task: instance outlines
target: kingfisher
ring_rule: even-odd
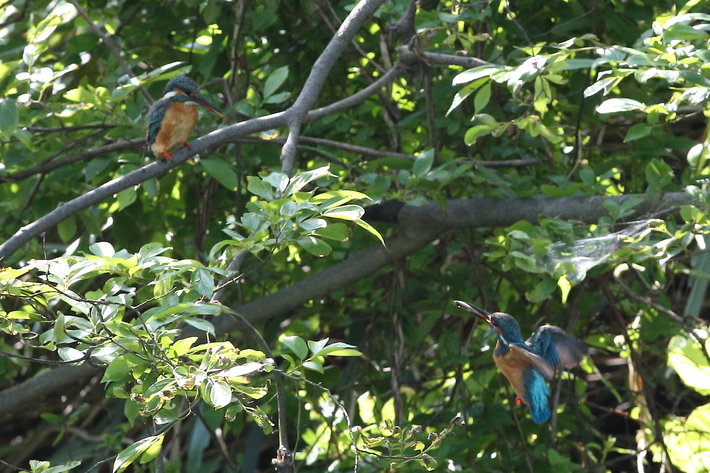
[[[169,81],[165,89],[163,98],[155,102],[151,107],[148,114],[148,121],[146,141],[148,145],[158,159],[166,159],[173,161],[172,152],[181,145],[189,146],[187,139],[196,125],[198,118],[197,104],[222,117],[221,112],[201,95],[199,86],[189,76],[181,75],[173,78]]]
[[[577,365],[588,352],[585,344],[559,327],[548,325],[541,326],[527,341],[523,340],[519,324],[511,315],[500,312],[489,313],[464,301],[455,300],[453,305],[472,313],[486,322],[497,337],[497,343],[493,353],[494,362],[510,383],[517,396],[517,403],[521,402],[529,406],[532,418],[535,423],[542,423],[547,421],[551,416],[548,404],[549,388],[545,380],[552,379],[556,367],[568,369]]]

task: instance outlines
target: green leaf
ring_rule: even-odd
[[[287,91],[286,91],[272,95],[268,97],[264,100],[264,103],[269,104],[274,104],[281,103],[288,99],[290,97],[291,93]]]
[[[237,378],[246,376],[262,370],[266,365],[265,363],[251,362],[232,367],[226,370],[221,371],[215,374],[217,376],[227,378]]]
[[[540,272],[540,268],[538,267],[535,259],[519,251],[514,251],[509,254],[514,258],[514,264],[521,269],[527,272],[536,273]]]
[[[355,346],[346,343],[340,342],[336,342],[319,350],[318,355],[321,356],[360,356],[362,353],[357,350]]]
[[[119,205],[118,210],[122,210],[132,204],[136,200],[137,196],[136,191],[134,187],[130,187],[121,191],[117,195],[117,200]]]
[[[655,127],[645,124],[636,124],[631,127],[627,133],[626,137],[624,138],[624,142],[628,142],[636,140],[650,135],[653,131]]]
[[[472,145],[476,142],[479,137],[484,136],[491,133],[496,127],[489,125],[483,124],[474,126],[468,129],[464,136],[464,141],[468,146]]]
[[[251,417],[252,417],[259,427],[263,430],[265,435],[269,435],[273,430],[273,426],[270,421],[268,416],[257,406],[253,408],[247,408],[246,410]]]
[[[619,218],[623,218],[633,213],[633,208],[647,200],[646,196],[639,195],[635,195],[623,201],[619,207]]]
[[[602,200],[602,204],[609,214],[609,215],[615,222],[619,217],[620,211],[620,207],[618,203],[614,200],[610,198],[606,198]]]
[[[200,163],[207,173],[218,182],[228,189],[235,191],[237,190],[239,183],[236,172],[233,167],[224,161],[216,158],[210,159],[200,159]]]
[[[217,409],[220,409],[227,406],[231,402],[232,396],[232,392],[228,383],[222,380],[209,378],[207,381],[206,389],[208,394],[208,403]]]
[[[478,89],[481,85],[481,81],[487,81],[487,79],[482,79],[468,84],[455,94],[454,98],[445,116],[447,116],[454,110],[472,93]]]
[[[507,66],[490,66],[486,65],[467,70],[461,73],[454,77],[452,85],[457,85],[467,83],[475,80],[480,78],[489,76],[495,73],[508,68]]]
[[[101,382],[113,381],[117,381],[122,379],[130,373],[130,367],[127,361],[124,357],[117,357],[111,362],[110,362],[105,371]]]
[[[281,339],[285,346],[290,349],[300,360],[304,360],[308,355],[308,347],[305,341],[301,338],[297,336],[288,336]]]
[[[94,255],[102,257],[110,257],[114,256],[115,252],[114,248],[110,243],[106,242],[98,242],[89,246],[89,249]]]
[[[562,304],[566,304],[572,286],[565,274],[558,279],[557,284],[562,292],[561,299]]]
[[[305,361],[302,366],[306,369],[307,369],[321,373],[324,373],[324,371],[322,363],[319,363],[315,361]]]
[[[432,471],[437,468],[438,464],[436,460],[432,457],[429,455],[425,453],[423,453],[420,460],[421,464],[429,471]]]
[[[346,224],[337,222],[328,225],[324,228],[319,228],[314,231],[315,234],[321,237],[337,241],[345,241],[349,239],[350,233],[350,228]]]
[[[364,214],[364,209],[357,205],[346,205],[326,210],[323,212],[323,216],[340,219],[352,221],[356,221],[360,219]]]
[[[181,356],[187,353],[195,342],[198,340],[198,337],[190,337],[178,340],[170,346],[177,356]]]
[[[383,246],[386,246],[385,242],[383,238],[379,232],[367,222],[361,219],[359,219],[355,221],[356,224],[367,231],[373,235],[380,241]]]
[[[697,341],[685,335],[677,335],[672,337],[668,345],[668,364],[675,370],[686,385],[694,389],[699,393],[703,395],[710,395],[710,365],[704,355],[702,349]],[[706,349],[710,351],[710,342],[706,341]]]
[[[308,341],[308,346],[312,352],[312,356],[317,356],[319,355],[321,350],[326,346],[330,338],[326,338],[319,341],[315,341],[311,340]]]
[[[201,268],[194,271],[192,277],[192,284],[195,288],[198,293],[204,297],[208,298],[208,299],[212,297],[214,291],[215,283],[211,273],[207,269]]]
[[[308,232],[316,232],[317,230],[327,228],[328,225],[326,220],[321,218],[310,218],[299,223],[299,226],[303,229]]]
[[[553,279],[545,279],[537,284],[528,296],[528,299],[532,302],[540,302],[547,298],[554,292],[558,285],[557,281]]]
[[[313,181],[329,174],[329,166],[323,166],[323,167],[301,173],[292,178],[284,193],[284,197],[288,197],[301,190],[304,186]]]
[[[306,236],[299,238],[296,242],[299,246],[308,252],[316,256],[320,257],[328,255],[332,251],[332,247],[322,240],[313,236]]]
[[[605,101],[596,108],[596,111],[601,114],[638,110],[642,110],[646,108],[646,105],[636,100],[625,98],[613,98]]]
[[[687,419],[680,417],[674,417],[664,424],[664,439],[673,463],[677,465],[680,471],[693,472],[707,472],[710,465],[708,461],[708,451],[710,451],[710,440],[707,433],[710,429],[710,404],[706,404],[694,409]],[[654,456],[654,461],[660,461],[660,453]]]
[[[215,331],[214,327],[212,323],[206,320],[193,317],[181,317],[180,320],[194,327],[203,332],[211,334],[213,336],[215,335]]]
[[[18,116],[16,102],[11,99],[0,99],[0,138],[8,141],[15,131],[18,125]]]
[[[65,99],[75,102],[80,103],[99,104],[99,99],[95,94],[84,88],[77,88],[68,91],[64,95]]]
[[[248,185],[247,188],[249,192],[258,196],[267,201],[274,201],[273,189],[271,185],[258,177],[254,176],[247,176]]]
[[[491,96],[491,83],[492,82],[488,81],[479,89],[475,96],[474,101],[474,106],[475,114],[479,114],[488,104]]]
[[[289,73],[288,66],[283,66],[276,69],[270,74],[265,83],[264,88],[263,94],[265,99],[273,95],[276,90],[282,85],[287,78]]]
[[[72,239],[77,231],[77,227],[74,216],[70,216],[58,224],[57,228],[60,239],[65,243]]]
[[[289,183],[289,179],[287,175],[283,173],[279,172],[273,172],[267,176],[263,178],[263,182],[264,181],[270,184],[279,191],[282,192],[285,190]]]
[[[113,473],[119,473],[124,470],[140,457],[145,454],[151,459],[155,457],[159,452],[163,442],[164,434],[145,438],[136,442],[119,453],[114,462],[113,469]],[[144,463],[142,457],[140,462]]]
[[[428,149],[418,155],[413,165],[412,170],[413,175],[417,177],[421,177],[425,175],[430,170],[433,163],[434,157],[434,153],[433,149]]]
[[[673,180],[674,176],[672,168],[662,160],[654,157],[645,167],[645,173],[647,181],[651,190],[654,191],[660,190]]]

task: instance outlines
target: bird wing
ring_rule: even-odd
[[[563,368],[571,368],[577,365],[587,353],[587,348],[585,344],[573,336],[567,333],[559,327],[546,325],[539,328],[537,332],[526,342],[535,352],[540,354],[548,363],[554,367],[559,366]]]
[[[163,100],[165,99],[154,102],[149,111],[147,120],[148,124],[147,131],[146,140],[149,146],[154,143],[158,134],[163,119],[169,105],[169,100]]]
[[[542,357],[534,353],[523,343],[514,343],[509,345],[510,350],[513,352],[514,357],[520,357],[524,359],[546,379],[552,379],[554,372],[554,366]]]

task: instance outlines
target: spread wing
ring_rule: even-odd
[[[163,117],[164,117],[169,105],[169,100],[162,99],[155,102],[149,109],[147,121],[148,122],[146,139],[148,146],[152,145],[155,141],[160,128]]]
[[[548,363],[554,367],[559,366],[563,368],[571,368],[577,365],[587,353],[587,348],[585,344],[579,340],[558,327],[549,325],[539,327],[538,331],[526,342],[531,346],[535,352],[539,353]]]
[[[534,353],[526,346],[522,343],[516,343],[508,345],[514,356],[527,360],[532,367],[536,369],[545,379],[552,379],[554,372],[554,366],[542,357]]]

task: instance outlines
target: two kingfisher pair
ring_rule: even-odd
[[[582,342],[558,327],[549,325],[541,326],[527,341],[523,340],[520,328],[516,320],[508,314],[499,312],[489,313],[464,301],[456,300],[453,305],[472,313],[486,322],[497,337],[497,343],[493,353],[494,362],[512,386],[519,400],[529,406],[532,418],[535,423],[547,422],[551,415],[548,404],[549,388],[546,381],[552,378],[556,367],[567,369],[577,366],[587,352],[587,346]]]
[[[197,106],[200,106],[222,117],[220,110],[201,95],[199,86],[189,76],[181,75],[173,78],[169,81],[165,89],[163,98],[155,102],[149,109],[146,141],[149,147],[158,159],[174,160],[172,154],[181,145],[189,146],[187,139],[197,124],[198,116]]]

